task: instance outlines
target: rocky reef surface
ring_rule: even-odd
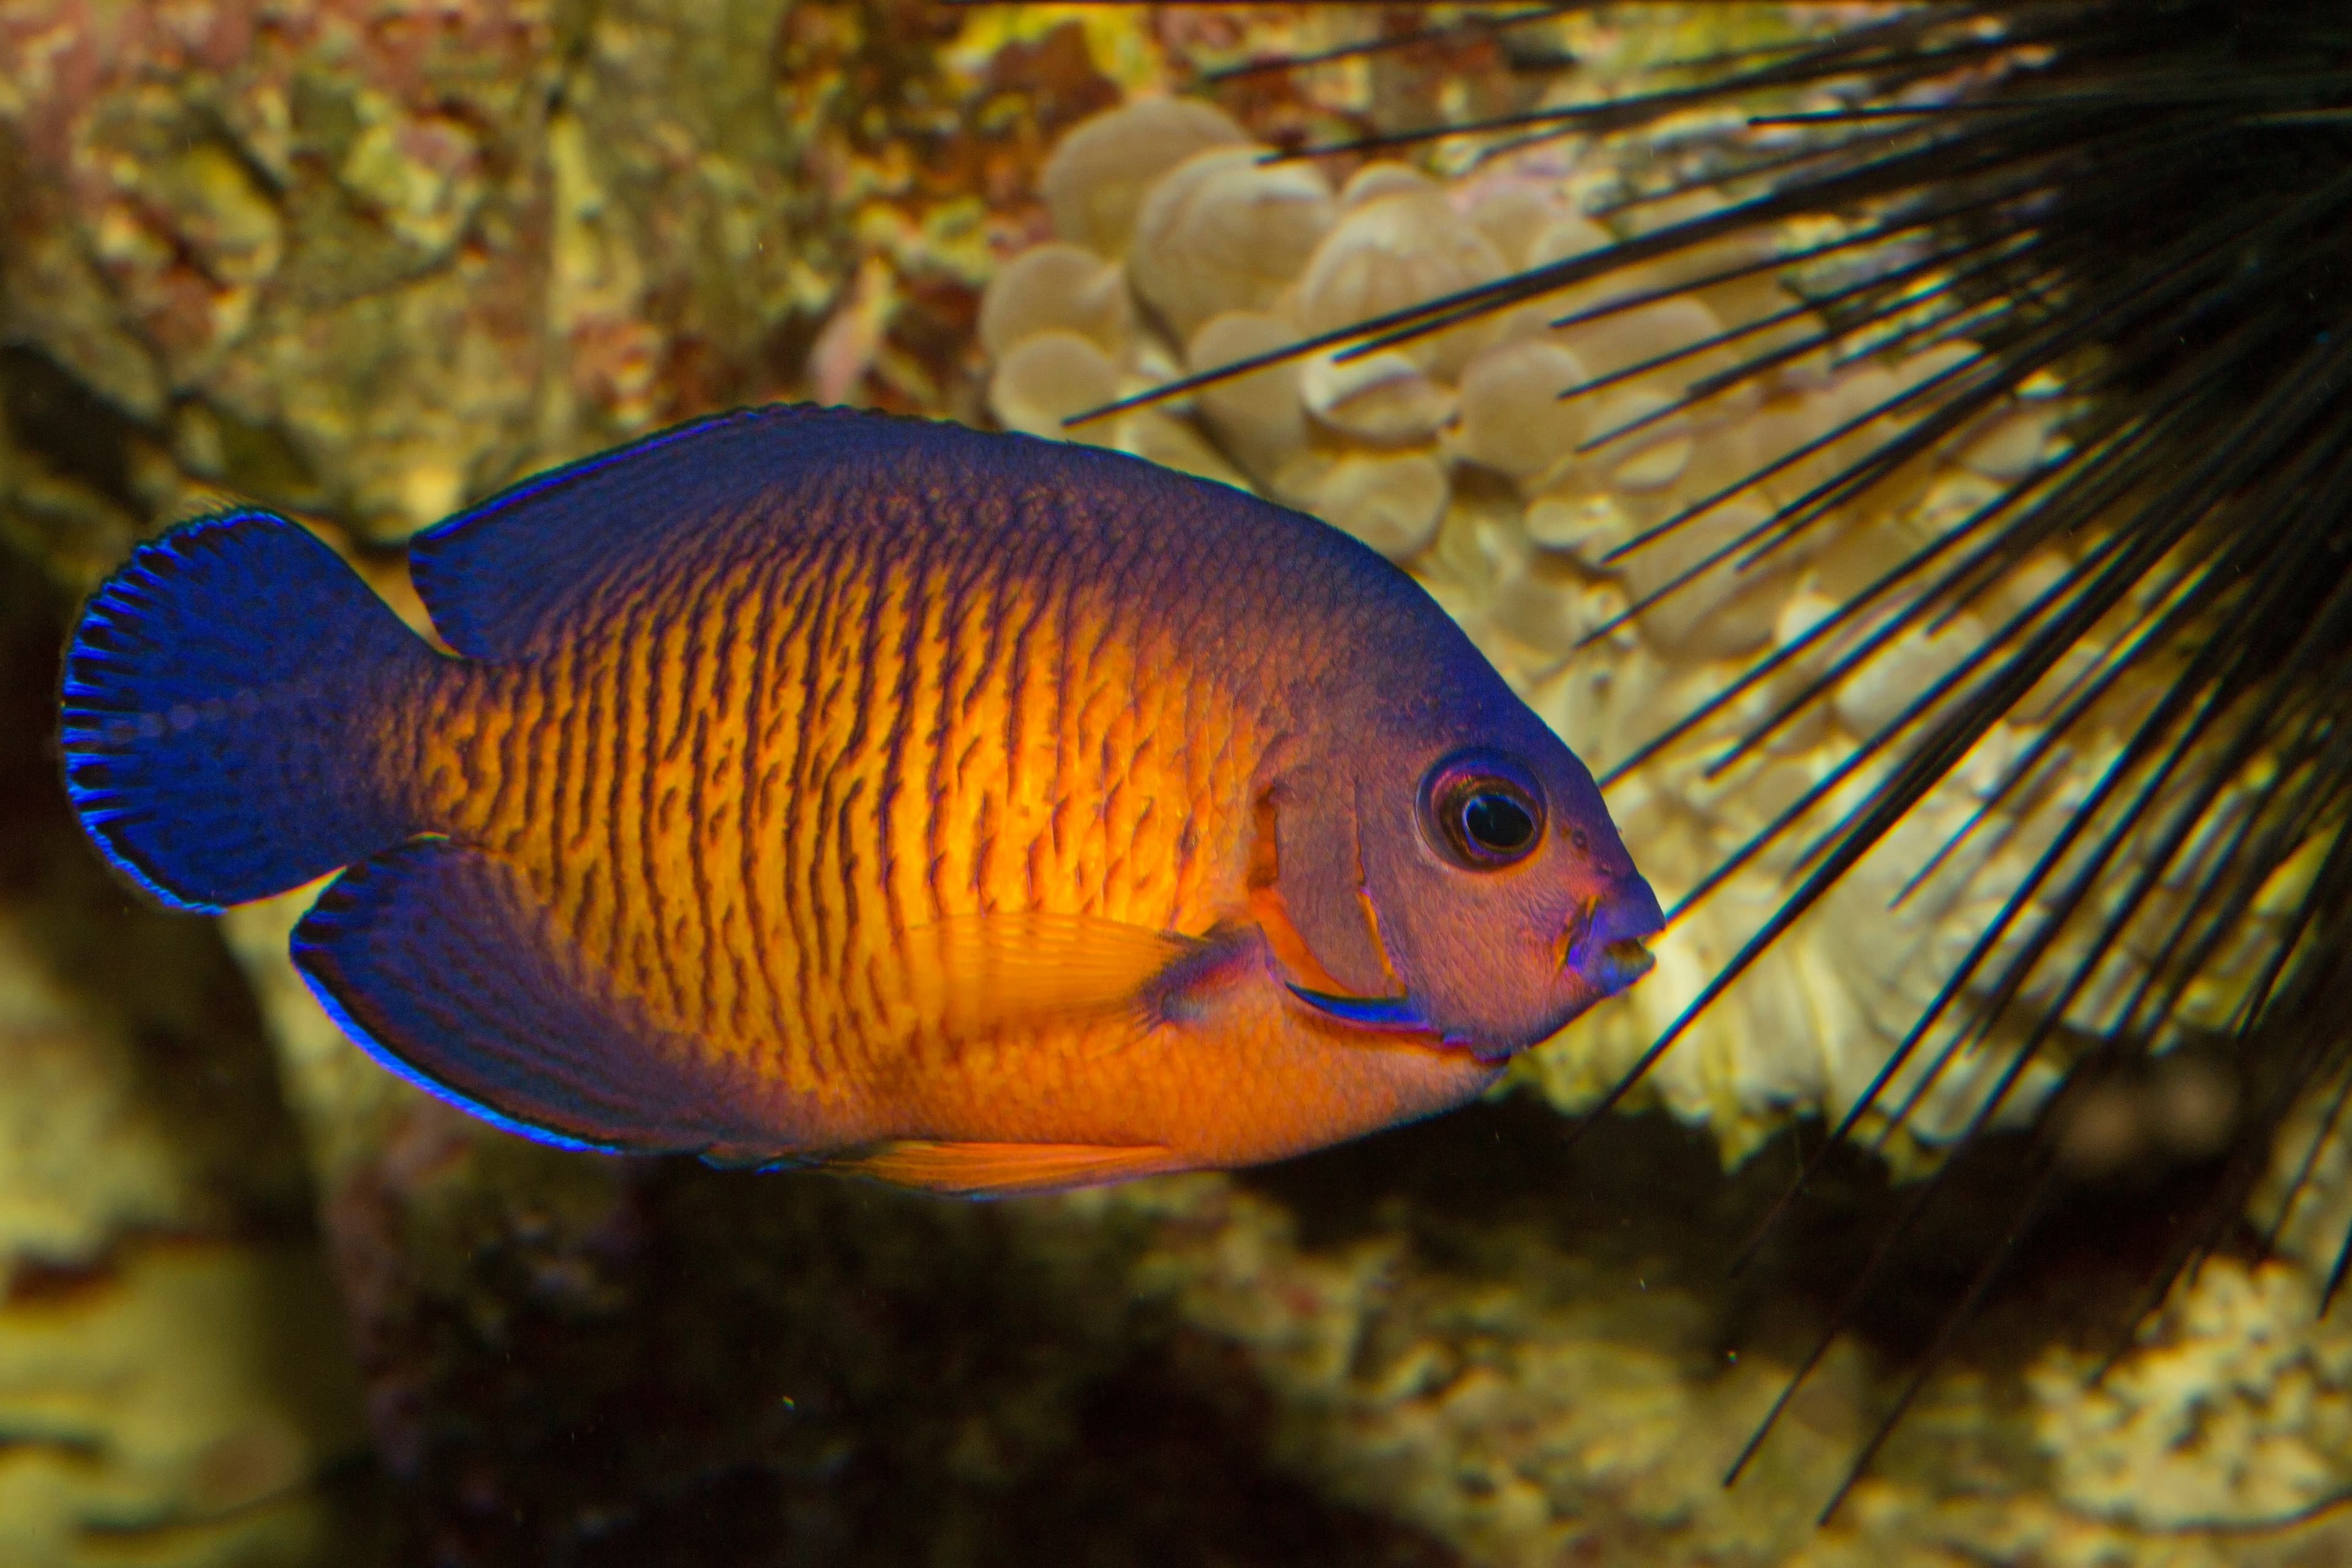
[[[1906,1195],[1867,1161],[1846,1161],[1736,1277],[1726,1267],[1784,1184],[1798,1145],[1788,1115],[1851,1092],[1851,1063],[1757,1054],[1786,1020],[1742,1015],[1660,1089],[1664,1109],[1610,1121],[1578,1141],[1530,1094],[1276,1169],[977,1206],[835,1181],[559,1153],[485,1129],[383,1074],[335,1035],[283,960],[300,895],[237,911],[215,930],[143,910],[81,851],[56,795],[47,705],[68,608],[140,535],[225,495],[310,517],[413,614],[392,544],[468,496],[670,418],[742,400],[803,395],[1031,425],[1264,342],[1323,247],[1333,310],[1360,310],[1577,239],[1579,185],[1559,172],[1470,194],[1445,167],[1260,176],[1234,147],[1413,117],[1468,90],[1510,104],[1590,84],[1522,37],[1518,71],[1477,40],[1312,75],[1237,79],[1214,111],[1162,99],[1147,159],[1098,134],[1092,165],[1066,151],[1080,122],[1265,44],[1344,45],[1369,12],[809,5],[17,4],[0,9],[0,510],[8,814],[0,860],[0,1559],[61,1562],[478,1563],[2321,1563],[2352,1552],[2352,1327],[2312,1310],[2352,1184],[2338,1136],[2271,1260],[2225,1255],[2182,1286],[2102,1383],[2090,1378],[2184,1188],[2160,1169],[2084,1182],[2031,1242],[1834,1523],[1812,1520],[1997,1230],[2000,1210],[1966,1205],[1907,1246],[1736,1489],[1718,1482]],[[1523,393],[1591,346],[1530,338],[1239,385],[1103,437],[1312,506],[1412,562],[1557,723],[1630,709],[1642,684],[1706,678],[1708,636],[1780,637],[1804,584],[1738,584],[1706,626],[1639,628],[1612,651],[1612,699],[1564,656],[1580,621],[1624,601],[1587,548],[1689,475],[1713,430],[1654,430],[1600,470],[1550,475]],[[1538,1087],[1576,1104],[1639,1029],[1621,1019],[1549,1047]],[[2027,444],[2004,428],[1923,479],[1922,498]],[[1955,1181],[2006,1191],[2016,1153],[1995,1140],[1959,1162]],[[1638,851],[1712,820],[1678,796]],[[1165,174],[1202,153],[1189,196],[1148,207]],[[1120,237],[1163,220],[1150,283]],[[1650,46],[1563,32],[1560,50]],[[1756,300],[1675,300],[1722,320]],[[1826,376],[1790,401],[1849,395]]]
[[[313,1218],[313,1191],[258,1011],[215,931],[141,908],[90,857],[64,805],[48,746],[58,648],[73,597],[21,552],[0,552],[0,1561],[28,1568],[100,1562],[277,1565],[380,1560],[376,1485],[344,1317]],[[26,388],[7,379],[12,415]]]
[[[1450,609],[1535,710],[1610,784],[1612,808],[1675,919],[1650,979],[1522,1060],[1522,1076],[1567,1110],[1591,1103],[1665,1029],[1789,895],[1813,837],[1857,809],[1901,763],[1864,743],[2074,561],[2056,545],[1960,613],[1910,626],[1890,622],[1920,590],[1880,578],[1914,551],[1961,544],[2000,489],[2063,447],[2070,403],[2057,384],[1985,414],[1769,554],[1748,538],[1876,443],[1896,438],[1935,412],[1935,389],[1979,351],[1948,336],[1917,353],[1872,352],[1868,337],[1807,348],[1827,322],[1769,269],[1708,278],[1804,250],[1805,234],[1748,233],[1482,314],[1447,331],[1363,353],[1344,343],[1187,390],[1173,384],[1599,248],[1720,204],[1707,190],[1624,209],[1660,156],[1643,142],[1572,140],[1486,161],[1453,178],[1395,161],[1362,160],[1342,180],[1314,162],[1262,162],[1270,150],[1206,100],[1162,97],[1090,119],[1057,147],[1042,177],[1056,237],[1012,258],[984,295],[979,323],[995,416],[1031,434],[1104,444],[1259,491],[1328,520],[1402,564]],[[1635,1093],[1711,1126],[1735,1159],[1796,1113],[1842,1118],[1866,1096],[1906,1109],[1894,1151],[1951,1142],[1984,1104],[2020,1035],[1974,1031],[1965,999],[1884,1087],[1872,1088],[1922,1010],[2059,835],[2156,696],[2151,683],[2119,683],[2026,789],[1994,791],[2096,658],[2096,635],[1973,750],[1648,1073]],[[2117,1019],[2163,945],[2158,914],[2189,896],[2215,844],[2168,871],[2168,893],[2063,1007],[2072,1033],[2093,1037]],[[2230,1085],[2215,1081],[2200,1118],[2192,1078],[2179,1077],[2179,1113],[2151,1131],[2200,1154],[2228,1135]],[[2223,1016],[2275,944],[2258,931],[2189,998],[2187,1024]],[[1717,754],[1795,693],[1850,661],[1857,667],[1727,771]],[[1671,725],[1767,658],[1773,678],[1667,745]],[[2005,1125],[2026,1121],[2060,1076],[2057,1061],[2035,1060],[1999,1110]],[[1856,595],[1874,608],[1826,640],[1814,628]],[[1742,357],[1779,354],[1766,373],[1706,390]],[[1070,426],[1064,420],[1164,389],[1181,394]],[[2057,978],[2024,996],[2056,1005]],[[1615,231],[1587,213],[1619,206]],[[1747,852],[1786,813],[1794,824]],[[1916,404],[1876,412],[1909,389]]]

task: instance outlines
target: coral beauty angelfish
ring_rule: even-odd
[[[325,544],[289,521],[253,510],[195,520],[142,547],[89,602],[68,652],[63,699],[67,781],[84,826],[110,859],[163,901],[200,910],[261,898],[343,868],[293,936],[296,964],[340,1024],[384,1065],[498,1124],[559,1144],[758,1164],[815,1163],[944,1192],[1002,1194],[1276,1159],[1457,1105],[1491,1085],[1507,1059],[1643,974],[1661,917],[1586,772],[1409,578],[1333,528],[1235,491],[1107,452],[850,411],[771,407],[698,422],[527,482],[423,534],[412,548],[415,584],[453,658],[412,635]]]

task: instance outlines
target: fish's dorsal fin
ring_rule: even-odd
[[[906,475],[913,455],[974,442],[974,433],[938,422],[814,405],[775,405],[738,411],[697,421],[532,477],[416,535],[409,557],[415,585],[440,636],[461,654],[482,658],[519,658],[539,649],[567,610],[586,603],[601,587],[646,578],[736,533],[750,544],[812,510],[847,474],[867,482],[881,475]]]
[[[1055,1192],[1177,1169],[1181,1162],[1172,1150],[1158,1145],[1132,1146],[897,1140],[824,1161],[824,1168],[895,1184],[971,1197],[992,1197]]]
[[[917,1007],[952,1037],[966,1038],[1052,1020],[1134,1009],[1156,1013],[1197,962],[1213,953],[1213,946],[1200,940],[1092,915],[1029,911],[1001,911],[954,917],[908,930],[904,951]]]

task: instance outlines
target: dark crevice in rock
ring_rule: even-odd
[[[548,1229],[474,1197],[494,1174],[477,1163],[449,1167],[431,1192],[383,1193],[386,1222],[424,1266],[378,1305],[373,1368],[379,1391],[404,1390],[404,1515],[416,1558],[454,1564],[835,1564],[1221,1563],[1250,1568],[1310,1562],[1342,1568],[1444,1568],[1454,1559],[1418,1531],[1328,1500],[1266,1462],[1275,1405],[1241,1349],[1178,1327],[1161,1304],[1133,1298],[1130,1266],[1148,1236],[1139,1220],[1079,1218],[1046,1205],[957,1204],[813,1175],[723,1173],[679,1162],[627,1167],[615,1210]],[[577,1156],[526,1157],[614,1170]]]
[[[0,344],[0,413],[14,444],[37,455],[50,470],[81,484],[127,511],[142,514],[145,507],[131,486],[129,470],[131,440],[140,432],[140,425],[37,349],[21,344]]]
[[[1733,1172],[1722,1171],[1713,1136],[1659,1111],[1608,1118],[1570,1140],[1569,1122],[1530,1098],[1517,1096],[1242,1176],[1297,1215],[1303,1242],[1320,1248],[1403,1231],[1425,1267],[1469,1273],[1510,1271],[1534,1244],[1692,1292],[1717,1312],[1727,1350],[1769,1352],[1786,1359],[1803,1355],[1916,1191],[1858,1149],[1839,1152],[1736,1274],[1732,1264],[1824,1134],[1814,1121],[1784,1130]],[[2053,1342],[2107,1351],[2127,1326],[2147,1277],[2212,1180],[2210,1166],[2189,1165],[2069,1189],[2019,1251],[1956,1352],[1991,1370],[2014,1369]],[[2009,1219],[2031,1153],[2023,1136],[1988,1136],[1958,1158],[1944,1192],[1897,1251],[1851,1325],[1866,1343],[1899,1367],[1923,1352]]]

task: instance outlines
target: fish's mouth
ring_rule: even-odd
[[[1664,927],[1663,914],[1646,884],[1635,878],[1632,886],[1592,900],[1583,906],[1563,939],[1562,968],[1594,988],[1602,998],[1622,994],[1655,967],[1656,960],[1643,940],[1656,935]]]
[[[1613,996],[1627,989],[1655,967],[1656,958],[1638,939],[1625,938],[1603,945],[1591,962],[1578,966],[1578,973],[1599,988],[1606,995]]]

